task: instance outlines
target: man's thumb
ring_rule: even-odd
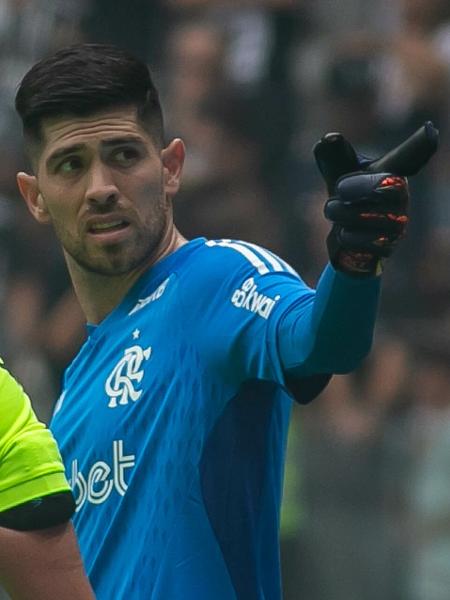
[[[339,133],[327,133],[314,146],[313,151],[318,167],[326,183],[329,195],[334,195],[336,182],[342,176],[361,169],[356,153],[351,144]]]

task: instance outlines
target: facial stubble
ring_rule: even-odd
[[[156,196],[155,210],[151,211],[143,223],[134,221],[128,226],[135,228],[131,236],[121,243],[98,246],[96,255],[89,248],[89,243],[84,242],[80,233],[78,239],[68,234],[64,224],[52,215],[52,222],[55,233],[65,252],[81,269],[89,273],[104,276],[118,276],[126,274],[147,264],[151,264],[159,249],[165,237],[172,218],[171,203],[159,187],[157,192],[152,185],[146,198],[151,202]]]

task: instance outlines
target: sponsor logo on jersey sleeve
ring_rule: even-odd
[[[112,370],[105,383],[105,391],[109,399],[108,408],[115,408],[119,405],[126,405],[131,401],[136,402],[142,394],[142,390],[138,389],[144,375],[144,363],[150,358],[152,350],[151,347],[144,349],[139,345],[135,345],[125,350],[123,356],[118,362]],[[134,338],[137,330],[133,334]]]
[[[258,292],[258,288],[252,276],[243,282],[242,286],[234,291],[231,300],[233,305],[238,308],[242,308],[256,314],[265,319],[268,319],[275,305],[280,298],[280,295],[277,295],[273,298],[270,297]]]

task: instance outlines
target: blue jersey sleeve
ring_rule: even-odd
[[[332,266],[328,265],[321,276],[316,291],[305,299],[292,297],[292,303],[282,314],[275,325],[281,365],[284,371],[298,377],[314,375],[320,373],[347,373],[353,370],[368,353],[371,347],[378,302],[380,283],[379,278],[360,279],[335,271]]]
[[[308,287],[294,270],[277,256],[253,244],[224,240],[209,243],[210,252],[201,267],[202,290],[198,322],[193,325],[202,350],[212,368],[221,369],[226,378],[243,380],[255,378],[270,380],[286,385],[287,380],[323,376],[333,373],[344,373],[354,369],[370,349],[378,299],[379,279],[358,279],[336,272],[331,266],[327,266],[315,291]]]

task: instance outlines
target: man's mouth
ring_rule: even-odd
[[[99,223],[94,224],[89,227],[89,232],[94,234],[99,233],[101,234],[110,232],[119,231],[128,227],[129,223],[123,220],[111,220],[111,221]]]

